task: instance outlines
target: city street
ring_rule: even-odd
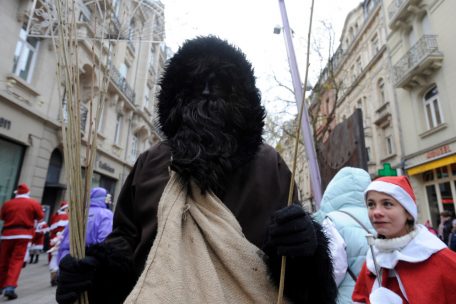
[[[55,298],[55,291],[56,287],[51,287],[50,282],[50,277],[48,267],[46,254],[41,254],[40,259],[38,264],[29,264],[22,270],[16,292],[18,295],[17,299],[8,301],[4,296],[0,297],[0,303],[28,304],[32,303],[37,304],[47,304],[56,303]]]

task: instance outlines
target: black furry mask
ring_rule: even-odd
[[[261,103],[260,93],[256,87],[252,66],[239,49],[216,37],[208,36],[186,41],[167,65],[160,83],[161,90],[158,96],[158,116],[160,127],[170,145],[173,158],[171,166],[181,177],[185,184],[192,178],[201,187],[202,191],[211,190],[220,195],[223,191],[223,184],[227,175],[253,157],[261,144],[265,113]]]

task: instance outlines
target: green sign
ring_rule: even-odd
[[[397,176],[397,170],[392,168],[391,167],[390,163],[384,163],[383,165],[383,169],[379,169],[378,172],[378,176]]]

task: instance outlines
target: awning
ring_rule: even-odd
[[[454,163],[456,163],[456,155],[451,155],[432,161],[413,167],[409,168],[411,169],[406,169],[408,175],[410,176],[422,173],[432,169],[445,166]]]

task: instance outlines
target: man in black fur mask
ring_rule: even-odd
[[[88,247],[85,259],[77,260],[69,255],[62,260],[56,298],[59,303],[73,303],[83,291],[88,291],[91,303],[121,303],[131,291],[144,268],[146,260],[157,233],[157,209],[163,191],[170,177],[170,169],[177,173],[182,184],[188,186],[192,180],[197,184],[203,193],[214,193],[228,208],[238,221],[247,240],[265,252],[264,260],[273,283],[278,284],[280,274],[281,256],[287,256],[285,296],[291,303],[307,303],[318,304],[335,303],[337,289],[332,276],[332,265],[328,250],[328,242],[318,224],[312,221],[300,204],[287,205],[290,177],[291,173],[277,152],[271,147],[262,142],[263,120],[265,115],[251,65],[239,49],[216,37],[208,36],[186,41],[167,65],[160,84],[161,88],[158,98],[158,115],[160,128],[166,139],[141,154],[124,184],[116,206],[113,231],[104,243]]]

